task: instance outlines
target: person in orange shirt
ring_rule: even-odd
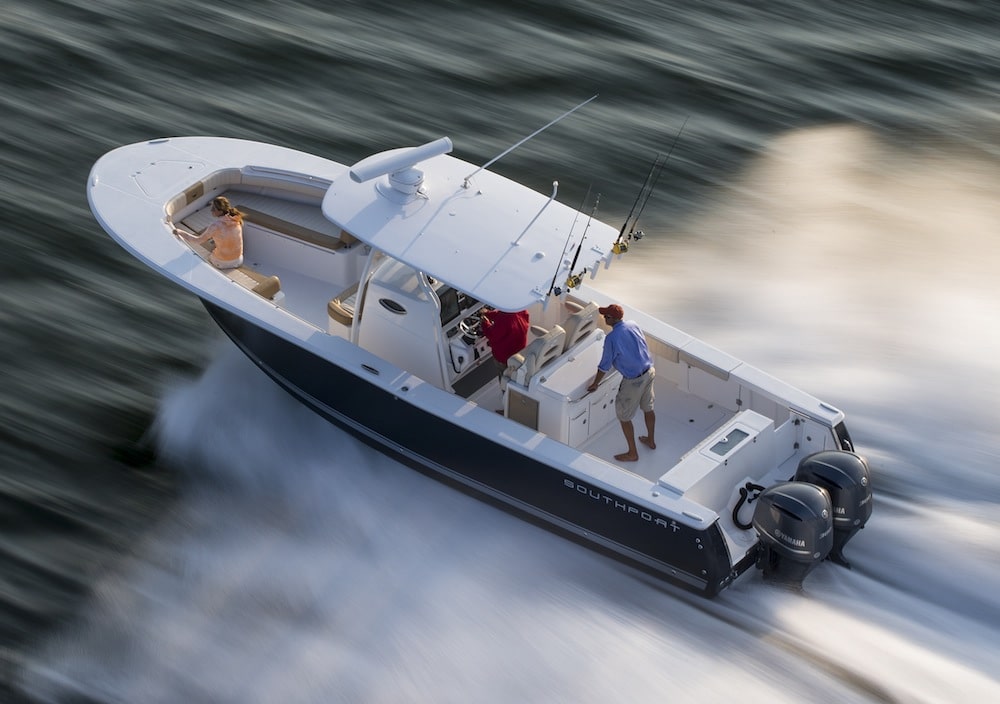
[[[201,243],[213,238],[215,247],[210,256],[210,260],[217,268],[224,269],[237,268],[243,264],[243,214],[233,206],[227,198],[218,195],[211,202],[211,213],[217,219],[206,228],[200,236],[175,227],[173,233],[195,243]]]

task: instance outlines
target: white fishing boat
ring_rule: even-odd
[[[490,170],[454,157],[449,138],[376,154],[350,166],[280,146],[216,137],[181,137],[148,141],[115,149],[98,160],[89,176],[88,195],[93,213],[106,231],[143,263],[198,296],[220,327],[250,359],[296,398],[326,418],[399,460],[692,590],[712,597],[756,563],[767,579],[795,586],[826,556],[843,563],[842,548],[872,512],[869,469],[853,449],[841,411],[641,311],[639,302],[614,300],[595,286],[596,276],[635,244],[634,227],[614,228],[558,200],[557,185],[543,195]],[[615,301],[640,325],[655,361],[656,450],[640,445],[638,462],[616,461],[626,444],[614,408],[620,376],[613,370],[589,393],[608,329],[596,310]],[[223,194],[244,214],[244,264],[225,271],[212,266],[207,247],[173,234],[177,225],[199,233],[211,222],[208,203]],[[528,310],[533,327],[529,342],[498,378],[489,347],[476,325],[483,305],[506,311]]]

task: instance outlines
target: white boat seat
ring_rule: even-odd
[[[530,334],[535,338],[543,336],[549,332],[549,330],[539,325],[532,324],[529,328]]]
[[[235,206],[242,212],[246,221],[267,229],[292,237],[316,246],[335,251],[344,248],[350,248],[358,241],[354,236],[342,230],[336,238],[330,236],[286,219],[269,214],[234,201]]]
[[[560,326],[556,325],[544,335],[533,340],[520,352],[510,357],[503,375],[506,381],[510,381],[522,386],[527,387],[534,376],[549,362],[557,358],[562,354],[565,337],[565,330]]]
[[[592,302],[568,317],[562,324],[566,332],[564,351],[567,351],[598,327],[597,315],[599,306],[596,302]]]

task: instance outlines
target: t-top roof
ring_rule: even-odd
[[[347,232],[391,256],[501,310],[518,311],[545,299],[553,283],[562,287],[568,275],[592,268],[610,254],[617,230],[514,181],[451,156],[439,153],[414,165],[406,165],[406,150],[393,150],[364,160],[333,181],[321,205],[325,216]],[[358,168],[380,160],[396,169],[390,174],[371,175],[372,169]],[[582,239],[583,243],[573,271],[568,271]],[[427,154],[426,146],[411,149],[420,156]]]

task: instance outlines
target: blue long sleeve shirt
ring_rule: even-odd
[[[604,341],[602,357],[598,365],[598,369],[606,373],[613,367],[621,373],[627,379],[635,378],[643,373],[652,365],[653,361],[643,334],[638,325],[632,321],[621,321],[614,324]]]

